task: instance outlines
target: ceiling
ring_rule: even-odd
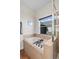
[[[21,5],[26,6],[27,6],[32,9],[34,10],[38,10],[40,8],[44,6],[53,0],[20,0]]]

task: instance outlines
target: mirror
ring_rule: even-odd
[[[55,31],[54,30],[53,28],[55,27],[51,27],[55,25],[51,23],[55,22],[54,21],[54,19],[52,15],[39,19],[40,23],[40,33],[43,34],[51,35],[55,33],[51,33]]]

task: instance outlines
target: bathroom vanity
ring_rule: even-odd
[[[52,54],[53,50],[52,51],[53,48],[52,37],[47,35],[40,34],[36,34],[32,36],[27,38],[28,37],[24,38],[23,42],[24,44],[24,49],[28,56],[32,59],[52,59],[53,57],[53,52]],[[35,44],[34,43],[38,41],[39,43],[41,39],[43,40],[42,45],[42,47],[39,46]]]

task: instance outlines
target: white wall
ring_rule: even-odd
[[[24,34],[28,34],[26,35],[31,34],[34,32],[33,24],[35,23],[33,21],[34,17],[34,13],[30,8],[26,7],[23,5],[21,5],[20,14],[20,21],[22,21],[22,33]],[[28,25],[28,22],[32,22],[32,25]]]
[[[34,33],[40,34],[40,21],[39,21],[36,19],[35,18],[34,25]]]

